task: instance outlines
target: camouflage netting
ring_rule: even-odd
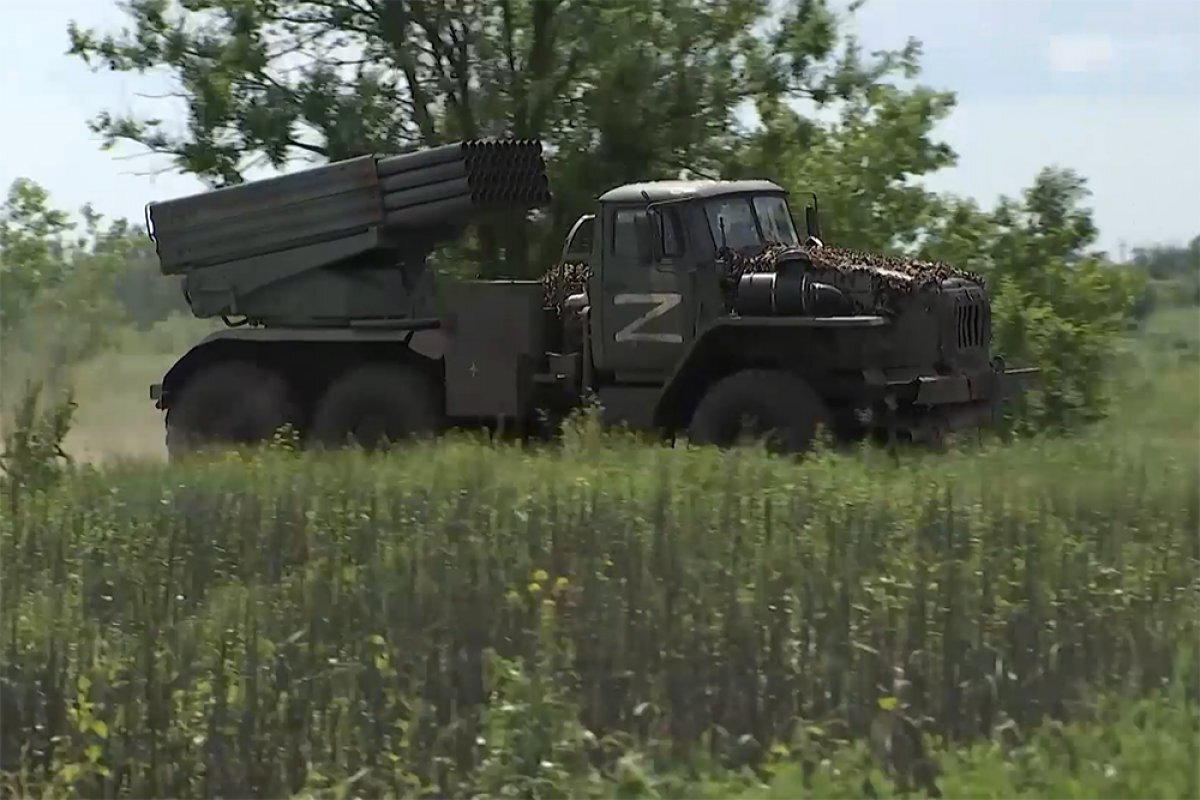
[[[961,278],[983,284],[982,276],[943,263],[826,246],[803,247],[772,243],[751,256],[724,247],[717,256],[728,267],[723,281],[726,298],[731,303],[741,277],[746,274],[774,272],[785,260],[798,260],[806,263],[816,279],[842,287],[851,301],[863,312],[896,311],[899,303],[916,292],[933,287],[950,278]],[[561,315],[565,301],[570,295],[584,291],[591,276],[590,268],[582,262],[559,262],[548,269],[540,278],[543,289],[543,307],[554,309]]]
[[[728,266],[725,289],[727,299],[732,300],[740,279],[745,274],[774,272],[783,261],[796,260],[809,264],[807,268],[818,279],[848,290],[849,299],[863,311],[895,311],[897,304],[916,292],[941,285],[942,281],[952,278],[960,278],[984,284],[982,277],[944,263],[827,246],[794,246],[774,242],[751,256],[724,247],[717,256]]]
[[[565,301],[571,295],[585,291],[591,275],[590,267],[581,262],[559,262],[548,269],[540,278],[543,291],[543,308],[553,308],[561,316]]]

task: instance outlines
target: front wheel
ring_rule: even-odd
[[[829,426],[831,418],[826,405],[808,383],[794,373],[772,369],[749,369],[732,374],[718,381],[709,388],[694,412],[688,431],[692,443],[731,447],[744,437],[764,441],[768,451],[775,453],[801,453],[810,449],[820,429]]]

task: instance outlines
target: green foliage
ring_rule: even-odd
[[[20,795],[276,796],[299,793],[567,796],[696,796],[695,780],[717,777],[705,790],[724,797],[786,771],[781,760],[810,761],[820,794],[844,794],[867,778],[880,794],[913,765],[894,745],[876,753],[873,732],[895,714],[917,725],[943,792],[984,793],[997,768],[1014,792],[1084,793],[1095,786],[1118,791],[1154,768],[1167,795],[1187,789],[1181,747],[1113,751],[1111,724],[1089,704],[1095,691],[1150,694],[1175,681],[1187,691],[1170,703],[1186,715],[1130,711],[1164,741],[1194,726],[1198,656],[1188,653],[1200,618],[1198,461],[1177,424],[1161,439],[1134,428],[1104,428],[1088,439],[1044,441],[908,460],[897,467],[881,454],[821,455],[798,465],[752,452],[648,448],[622,438],[593,437],[582,420],[569,448],[550,453],[452,440],[378,459],[350,453],[317,457],[281,452],[167,469],[144,465],[77,471],[53,490],[0,517],[0,596],[10,698],[1,735],[9,776],[25,769]],[[1072,768],[1052,733],[1023,738],[1048,718],[1061,720],[1081,757]],[[1010,729],[1022,734],[1017,749],[998,749]]]
[[[994,350],[1012,365],[1029,364],[1042,371],[1017,400],[1009,416],[1018,430],[1065,429],[1103,416],[1109,406],[1119,355],[1118,348],[1142,284],[1137,274],[1109,262],[1086,249],[1095,241],[1096,229],[1089,210],[1081,205],[1088,194],[1084,180],[1070,171],[1044,169],[1018,202],[1004,197],[991,213],[982,213],[971,203],[951,198],[921,246],[923,254],[963,265],[986,276],[993,301]]]
[[[48,489],[61,477],[64,466],[72,461],[62,447],[71,425],[76,407],[71,391],[47,408],[42,403],[42,387],[38,384],[28,383],[20,403],[14,410],[12,420],[5,420],[3,450],[0,454],[0,490],[7,500],[9,512],[15,516],[22,498],[27,495]]]
[[[954,164],[955,156],[947,145],[931,140],[932,128],[947,116],[953,106],[953,95],[920,88],[909,91],[880,85],[841,105],[839,120],[827,126],[815,126],[793,111],[780,109],[764,119],[764,128],[727,169],[729,176],[771,176],[793,191],[799,201],[809,190],[818,192],[825,241],[841,246],[867,250],[908,249],[940,210],[935,196],[911,180]],[[915,71],[915,62],[908,62],[908,70]]]
[[[33,299],[40,291],[61,285],[69,266],[62,257],[63,237],[71,227],[64,213],[49,207],[47,192],[31,180],[19,179],[11,185],[0,213],[0,339],[10,333],[27,314]]]
[[[46,190],[25,178],[13,182],[0,213],[0,362],[10,386],[20,385],[19,376],[54,386],[64,368],[90,358],[112,344],[119,329],[131,322],[144,328],[184,305],[177,282],[160,276],[152,245],[124,220],[107,221],[88,207],[81,209],[81,225],[70,221],[66,212],[52,207]]]

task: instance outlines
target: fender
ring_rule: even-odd
[[[840,330],[878,328],[892,324],[887,317],[874,315],[855,315],[851,316],[813,317],[788,316],[784,317],[719,317],[700,331],[663,385],[654,409],[655,426],[671,427],[680,422],[678,411],[685,406],[696,403],[706,375],[710,374],[712,358],[720,353],[722,349],[738,342],[753,339],[756,333],[770,328],[776,335],[782,328],[796,331],[836,329]]]
[[[325,328],[233,328],[216,331],[206,336],[194,345],[167,370],[161,382],[150,386],[150,396],[159,410],[165,408],[171,391],[197,369],[221,352],[242,347],[297,342],[324,343],[402,343],[414,352],[431,360],[440,360],[446,353],[448,338],[438,318],[389,321],[388,323]]]

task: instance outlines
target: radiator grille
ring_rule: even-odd
[[[963,299],[956,307],[956,323],[957,345],[959,349],[968,349],[984,347],[988,342],[989,326],[988,310],[985,304],[977,300],[969,299]]]

